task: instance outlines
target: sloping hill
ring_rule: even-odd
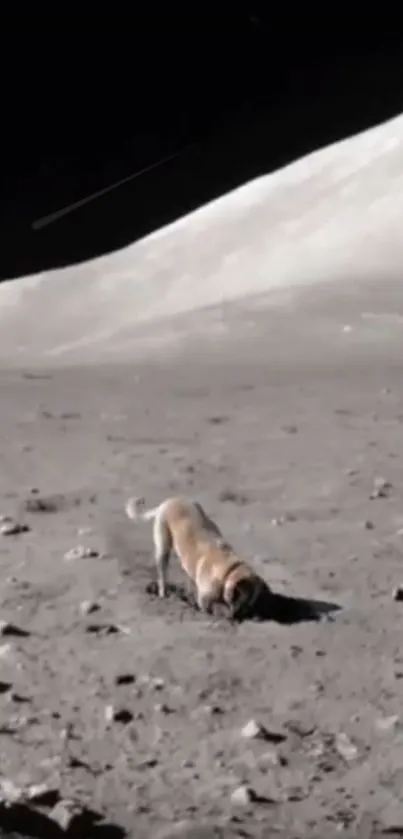
[[[0,288],[0,354],[5,363],[92,360],[120,352],[127,357],[146,345],[143,340],[154,333],[156,320],[175,330],[173,318],[261,294],[269,304],[272,291],[330,280],[349,281],[370,276],[398,277],[403,260],[401,225],[403,206],[403,116],[319,151],[279,171],[248,184],[126,249],[84,264],[4,283]],[[187,333],[187,317],[181,317],[181,333]],[[204,327],[208,333],[210,321],[206,317]]]

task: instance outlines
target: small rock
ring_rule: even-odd
[[[84,547],[83,545],[79,545],[76,547],[71,549],[65,553],[64,557],[65,561],[73,561],[86,558],[97,557],[99,556],[99,552],[93,549]]]
[[[283,766],[283,767],[288,765],[288,761],[285,756],[280,754],[275,748],[267,750],[260,755],[259,760],[259,766],[265,767],[268,766]]]
[[[237,492],[229,489],[225,489],[220,492],[218,496],[218,500],[223,503],[233,503],[242,506],[248,504],[248,500],[247,496],[242,493]]]
[[[241,736],[245,739],[260,739],[277,744],[282,742],[286,739],[285,735],[269,731],[262,725],[252,718],[241,730]]]
[[[159,765],[159,761],[155,758],[147,758],[137,763],[137,768],[141,770],[145,769],[154,768]]]
[[[246,739],[266,739],[266,730],[256,720],[252,719],[242,728],[241,732],[241,736]]]
[[[165,686],[165,681],[163,678],[159,677],[154,677],[151,681],[151,686],[152,686],[154,690],[158,691],[162,690]]]
[[[89,615],[100,609],[100,605],[95,601],[87,600],[80,603],[80,611],[83,616]]]
[[[358,751],[357,747],[353,744],[349,737],[344,733],[338,733],[335,738],[335,746],[337,750],[341,757],[348,762],[355,759],[358,755]]]
[[[376,727],[379,731],[384,732],[396,727],[399,721],[399,715],[392,715],[387,717],[378,719],[376,722]]]
[[[32,514],[35,513],[53,513],[58,512],[60,506],[57,502],[55,498],[50,498],[40,497],[37,495],[33,498],[29,498],[25,500],[23,505],[25,511]]]
[[[92,623],[94,624],[89,624],[85,627],[85,631],[90,634],[101,635],[105,635],[116,634],[120,632],[120,627],[114,624],[100,623]]]
[[[286,425],[282,426],[282,430],[286,433],[290,434],[294,434],[298,433],[298,426],[296,425],[290,424],[292,425]]]
[[[59,801],[49,814],[49,818],[59,826],[63,832],[72,836],[76,835],[79,836],[84,834],[85,827],[89,828],[93,823],[94,820],[91,814],[82,806],[72,800],[65,799]]]
[[[216,704],[214,705],[208,704],[204,706],[204,712],[208,715],[213,716],[217,716],[224,713],[223,708]]]
[[[124,724],[127,724],[133,720],[133,716],[132,712],[127,709],[121,708],[120,709],[116,708],[112,705],[108,705],[105,709],[105,719],[107,723],[114,722],[120,722]]]
[[[157,713],[161,713],[167,715],[175,712],[165,703],[158,703],[154,705],[154,709]]]
[[[374,525],[372,521],[370,520],[366,520],[364,523],[364,528],[368,530],[372,530],[374,529]]]
[[[287,801],[294,802],[302,801],[308,797],[308,791],[302,786],[295,786],[289,788],[286,792],[285,796]]]
[[[391,483],[382,477],[377,477],[374,482],[373,489],[370,495],[370,499],[384,498],[388,497],[389,493],[392,488]]]
[[[0,636],[3,637],[9,636],[22,637],[28,637],[30,633],[27,631],[20,628],[15,625],[4,620],[0,620]]]
[[[181,761],[181,767],[184,768],[193,769],[195,765],[194,761],[193,760],[189,758],[186,758]]]
[[[0,682],[0,694],[8,693],[12,688],[12,683],[1,681]]]
[[[136,677],[132,674],[126,673],[128,674],[122,673],[124,674],[119,674],[115,679],[115,684],[119,686],[120,685],[127,685],[132,684],[136,681]]]
[[[392,486],[391,482],[382,477],[379,477],[379,476],[375,478],[374,483],[374,489],[390,489],[393,487]]]
[[[316,726],[313,724],[308,722],[304,722],[300,720],[289,720],[286,726],[290,732],[302,738],[306,738],[312,736],[316,730]]]
[[[4,802],[8,804],[17,802],[22,801],[23,796],[23,792],[21,788],[16,786],[12,780],[3,777],[0,781],[0,803]]]
[[[7,536],[12,535],[16,535],[27,532],[30,530],[29,526],[25,524],[21,524],[15,521],[11,520],[4,523],[0,526],[0,535]]]
[[[22,704],[27,703],[31,701],[30,697],[26,696],[24,696],[14,691],[10,693],[10,700],[16,703]]]
[[[246,785],[241,785],[232,792],[231,797],[231,803],[237,806],[241,806],[245,807],[253,803],[256,799],[256,794],[254,793],[253,789]]]
[[[403,601],[403,586],[400,585],[395,588],[393,592],[393,599],[396,601]]]

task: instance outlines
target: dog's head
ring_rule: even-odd
[[[256,579],[252,577],[246,577],[235,580],[232,586],[228,587],[226,599],[229,607],[230,616],[233,621],[239,622],[252,616],[255,602],[258,595],[258,583]]]
[[[231,619],[236,622],[240,622],[246,619],[257,618],[267,610],[268,599],[273,595],[264,580],[256,576],[250,576],[238,580],[234,583],[228,603],[229,606]]]

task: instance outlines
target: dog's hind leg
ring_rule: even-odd
[[[157,514],[154,521],[153,534],[156,567],[157,571],[157,578],[158,594],[160,598],[166,598],[167,582],[167,573],[170,556],[172,548],[172,538],[168,527],[164,518],[163,512]]]

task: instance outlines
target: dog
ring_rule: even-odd
[[[176,552],[183,569],[196,586],[196,597],[198,608],[205,613],[211,614],[215,603],[225,603],[233,620],[242,620],[252,614],[260,598],[271,596],[271,591],[267,583],[242,559],[235,552],[223,537],[215,522],[209,518],[200,504],[187,499],[175,497],[169,498],[155,508],[146,510],[144,497],[132,497],[126,502],[125,511],[130,520],[153,521],[154,553],[157,571],[158,596],[165,599],[167,591],[167,573],[169,561],[172,550]]]

